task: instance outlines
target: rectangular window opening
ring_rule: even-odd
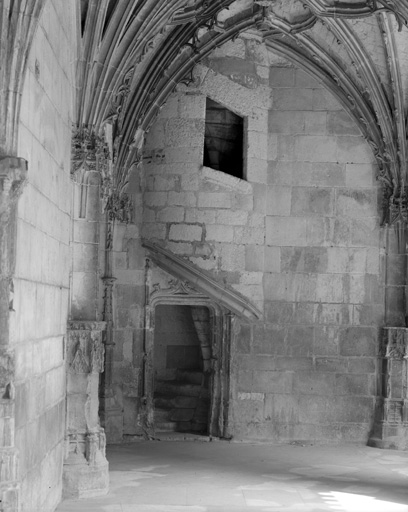
[[[204,148],[204,166],[223,172],[244,180],[243,152],[244,126],[244,119],[221,105],[207,97]]]

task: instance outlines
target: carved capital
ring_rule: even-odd
[[[69,322],[68,327],[68,363],[70,372],[80,374],[99,373],[103,372],[104,366],[104,348],[102,340],[102,333],[106,328],[106,322]]]
[[[68,330],[71,331],[80,331],[84,330],[89,331],[102,331],[106,330],[106,323],[102,321],[89,321],[73,320],[68,322]]]
[[[385,194],[386,199],[385,206],[388,215],[386,215],[388,224],[392,225],[398,222],[402,222],[406,224],[408,221],[408,199],[407,188],[405,187],[398,191],[395,191],[391,194]]]
[[[74,129],[72,137],[72,161],[71,174],[76,175],[80,169],[84,168],[90,171],[98,171],[98,164],[109,157],[109,149],[103,138],[98,136],[92,127],[86,127],[82,126]]]
[[[103,137],[98,136],[92,127],[86,127],[82,126],[74,129],[72,140],[71,176],[74,181],[82,184],[86,184],[86,177],[89,172],[97,172],[100,176],[101,197],[103,201],[104,207],[106,207],[107,199],[111,195],[113,187],[113,181],[112,160],[108,145]]]
[[[393,359],[400,360],[408,358],[408,329],[401,327],[385,327],[383,330],[383,334],[380,349],[380,356],[389,359]]]

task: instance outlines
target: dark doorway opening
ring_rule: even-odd
[[[211,400],[210,392],[211,386],[211,327],[209,311],[206,306],[197,306],[161,304],[155,307],[154,353],[154,388],[153,393],[154,415],[154,429],[156,433],[165,432],[178,432],[199,434],[208,435]]]
[[[204,149],[204,165],[213,169],[218,170],[244,180],[243,163],[243,118],[234,113],[211,99],[207,98]]]

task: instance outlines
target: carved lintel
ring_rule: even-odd
[[[383,330],[383,335],[381,344],[380,349],[380,356],[389,359],[393,359],[400,360],[408,358],[408,328],[398,327],[385,327]]]
[[[167,295],[171,296],[176,295],[180,295],[187,296],[192,294],[196,295],[200,293],[186,280],[174,279],[168,279],[168,288],[162,288],[159,282],[152,285],[153,292],[152,290],[151,295],[152,300],[159,293],[162,297]]]
[[[106,328],[106,322],[74,322],[68,323],[68,362],[70,372],[80,374],[99,373],[103,372],[104,366],[104,348],[102,340],[102,333]]]
[[[212,299],[217,303],[241,317],[253,320],[262,318],[262,313],[246,299],[233,290],[228,288],[207,275],[191,263],[175,255],[168,250],[149,241],[145,240],[141,243],[149,252],[150,259],[158,266],[182,282],[188,282],[190,289],[193,287],[200,293]],[[155,291],[159,291],[156,286]]]
[[[18,197],[26,180],[27,174],[27,162],[24,158],[7,156],[0,158],[0,183],[2,196],[2,203],[4,199],[4,196],[10,199]]]

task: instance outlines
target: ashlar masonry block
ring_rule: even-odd
[[[202,226],[191,224],[174,224],[170,226],[169,239],[175,241],[201,241],[203,233],[203,229]]]
[[[232,226],[222,225],[209,225],[206,229],[206,240],[210,241],[221,242],[232,242],[234,237],[234,229]]]
[[[165,142],[166,146],[175,147],[195,147],[203,145],[205,124],[204,118],[199,120],[193,119],[185,119],[175,118],[167,121],[165,128]]]
[[[311,135],[310,135],[305,135],[296,137],[295,150],[296,158],[298,161],[321,162],[339,162],[338,151],[338,142],[336,137]]]
[[[276,217],[268,216],[266,219],[266,244],[270,246],[307,246],[306,235],[306,219],[298,217],[299,218],[291,217]]]
[[[355,164],[347,163],[346,166],[346,180],[345,185],[350,188],[367,188],[374,185],[374,180],[376,172],[375,166],[372,164],[362,164],[364,163]]]
[[[268,186],[267,192],[266,205],[266,211],[267,215],[276,215],[283,216],[290,215],[291,209],[292,191],[292,187],[272,186]]]
[[[314,94],[312,89],[293,89],[290,88],[286,89],[278,89],[274,90],[273,103],[273,110],[290,111],[294,111],[313,110],[313,98]]]
[[[200,192],[198,195],[198,207],[207,208],[231,208],[231,195],[228,193],[208,193]]]

